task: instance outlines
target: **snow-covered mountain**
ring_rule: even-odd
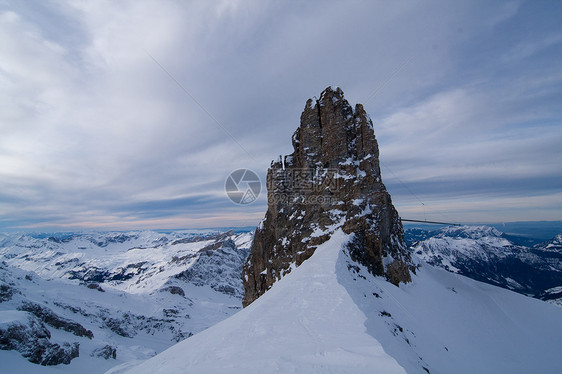
[[[435,232],[426,234],[428,237],[414,244],[412,248],[418,256],[428,263],[471,278],[545,300],[552,300],[562,296],[556,291],[556,287],[562,286],[562,248],[560,235],[548,242],[529,247],[515,244],[506,238],[504,234],[493,228],[486,226],[463,226],[461,227],[447,227]],[[413,234],[419,237],[424,236],[417,231]]]
[[[549,251],[561,252],[562,250],[562,234],[558,234],[555,238],[546,242],[541,245],[537,245],[537,247],[543,248],[544,250]]]
[[[422,262],[409,284],[396,287],[381,277],[374,277],[367,268],[351,260],[348,247],[349,237],[338,229],[329,240],[318,247],[313,256],[273,285],[266,293],[238,313],[208,329],[183,341],[143,363],[129,363],[110,370],[107,374],[208,373],[286,373],[290,372],[323,373],[562,373],[562,312],[553,305],[431,266]]]
[[[241,268],[248,255],[253,233],[185,232],[161,233],[147,232],[65,234],[53,235],[1,235],[0,242],[0,357],[5,372],[31,373],[70,372],[100,373],[119,363],[148,358],[183,339],[205,329],[241,309],[242,287]]]

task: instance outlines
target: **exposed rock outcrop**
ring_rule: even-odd
[[[15,350],[19,352],[32,363],[48,366],[63,364],[69,364],[71,360],[79,356],[79,343],[76,342],[72,343],[65,342],[60,345],[50,341],[51,336],[50,332],[40,320],[32,314],[21,311],[1,311],[0,315],[2,323],[0,323],[0,350]]]
[[[44,306],[34,303],[25,301],[18,309],[19,310],[29,312],[33,314],[43,322],[55,328],[63,330],[72,333],[77,336],[87,337],[92,340],[93,336],[93,332],[84,328],[83,326],[78,323],[59,316],[50,309]]]
[[[267,175],[268,209],[264,219],[256,231],[249,258],[243,269],[243,278],[245,293],[243,305],[247,306],[271,287],[273,283],[289,272],[293,264],[298,266],[312,255],[319,244],[325,242],[336,229],[341,228],[346,233],[354,235],[348,249],[352,258],[368,267],[373,275],[383,275],[394,284],[410,281],[411,258],[404,241],[402,224],[389,195],[381,179],[378,146],[371,121],[360,103],[353,109],[344,97],[341,89],[328,87],[317,100],[309,99],[301,116],[300,125],[292,137],[294,152],[271,163]]]
[[[107,345],[103,346],[105,347],[101,347],[94,350],[90,355],[90,356],[95,357],[99,357],[103,358],[107,360],[111,358],[115,360],[117,357],[117,349],[115,346]]]

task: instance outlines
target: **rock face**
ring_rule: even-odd
[[[344,97],[341,89],[328,87],[321,95],[319,100],[309,99],[301,116],[300,125],[292,137],[294,152],[271,163],[267,175],[268,209],[264,219],[257,228],[249,257],[243,269],[243,278],[245,293],[242,305],[247,306],[270,288],[272,284],[290,271],[292,265],[298,266],[312,255],[319,244],[325,242],[336,229],[340,228],[346,233],[354,235],[347,248],[353,260],[363,264],[375,275],[383,275],[394,284],[411,281],[410,270],[414,270],[404,239],[402,224],[381,179],[379,163],[379,152],[371,121],[360,103],[353,109]]]

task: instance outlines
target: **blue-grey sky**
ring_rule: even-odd
[[[229,201],[224,191],[224,181],[232,170],[249,167],[263,178],[272,159],[292,151],[290,140],[306,101],[329,85],[342,87],[350,103],[363,103],[372,119],[380,147],[383,179],[400,214],[406,218],[470,222],[562,220],[562,1],[200,1],[0,1],[0,230],[146,229],[256,225],[267,210],[263,194],[253,205],[238,206]]]

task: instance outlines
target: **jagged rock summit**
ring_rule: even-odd
[[[249,257],[243,269],[243,278],[245,293],[242,305],[247,306],[269,289],[274,283],[311,256],[319,245],[327,241],[338,227],[348,234],[354,234],[347,248],[352,259],[366,266],[373,275],[382,275],[395,284],[411,281],[410,270],[415,270],[405,243],[402,224],[390,196],[381,180],[378,145],[374,134],[372,122],[361,104],[351,107],[340,88],[329,87],[323,91],[318,100],[309,99],[301,116],[300,125],[292,137],[294,152],[271,163],[267,174],[268,208],[264,219],[257,228]]]

